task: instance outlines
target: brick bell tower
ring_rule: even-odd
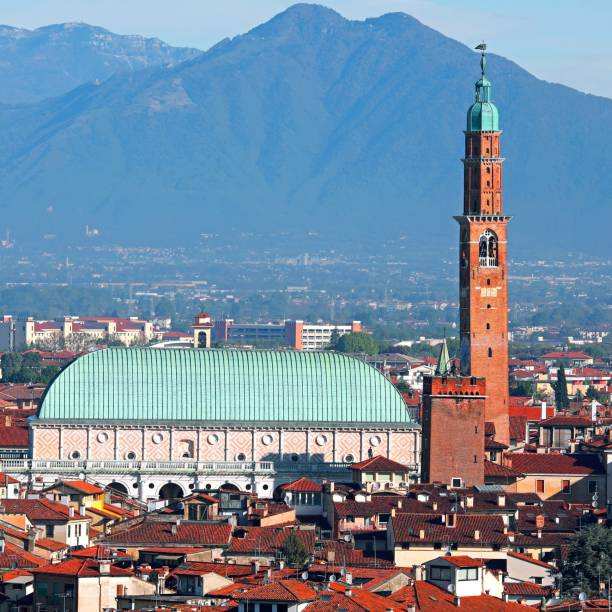
[[[454,217],[460,225],[460,339],[461,373],[466,376],[484,377],[486,381],[485,421],[491,421],[495,424],[496,440],[507,444],[509,440],[508,336],[507,235],[507,227],[510,217],[504,215],[502,201],[502,163],[498,109],[491,103],[491,84],[486,77],[486,44],[477,47],[481,52],[481,78],[475,83],[475,103],[468,109],[465,136],[464,181],[464,215]]]

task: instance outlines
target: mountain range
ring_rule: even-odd
[[[64,23],[31,30],[0,25],[0,102],[12,104],[36,102],[45,98],[61,95],[89,81],[104,81],[117,72],[132,71],[153,66],[175,64],[199,55],[201,51],[194,49],[173,47],[158,39],[132,35],[119,35],[102,28],[80,23]]]
[[[182,244],[197,241],[201,233],[280,232],[316,232],[327,237],[357,240],[405,235],[415,248],[439,245],[442,252],[455,245],[457,228],[450,216],[462,211],[462,158],[466,110],[474,98],[474,82],[479,76],[478,56],[470,49],[400,12],[353,22],[322,6],[298,4],[245,34],[220,43],[206,52],[168,47],[161,42],[130,44],[131,37],[110,37],[103,53],[87,42],[88,52],[59,55],[70,67],[68,81],[51,75],[46,86],[25,80],[11,87],[8,74],[27,73],[37,55],[16,43],[1,48],[2,63],[13,67],[0,73],[6,103],[0,107],[0,208],[4,223],[20,241],[50,233],[65,241],[82,237],[86,225],[98,227],[102,238],[113,242]],[[487,71],[503,131],[505,212],[512,215],[511,245],[539,257],[571,251],[610,255],[612,139],[612,100],[542,81],[507,59],[490,54]],[[67,40],[96,41],[95,28],[51,26]],[[70,79],[83,82],[72,90]],[[81,66],[79,55],[90,59]]]

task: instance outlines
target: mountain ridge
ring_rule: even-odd
[[[78,22],[69,22],[43,26],[32,30],[0,24],[0,98],[3,102],[16,104],[37,102],[46,98],[62,95],[86,81],[103,81],[117,72],[131,71],[165,63],[178,63],[200,54],[200,50],[183,47],[174,47],[157,38],[130,34],[124,35],[116,34],[102,27]]]
[[[473,84],[479,75],[478,56],[472,50],[399,12],[363,21],[348,21],[332,10],[303,4],[292,7],[263,24],[172,67],[160,66],[113,76],[98,85],[86,85],[59,98],[32,106],[0,109],[0,199],[13,234],[31,215],[42,215],[50,233],[75,238],[86,224],[98,226],[107,240],[178,242],[187,238],[197,241],[198,233],[279,230],[349,235],[356,238],[405,232],[416,244],[457,240],[451,216],[462,210],[462,153],[466,111],[473,99]],[[612,128],[612,101],[541,81],[511,61],[491,53],[488,66],[494,101],[500,110],[505,164],[505,211],[516,218],[510,227],[512,244],[543,251],[601,244],[606,252],[605,225],[611,221],[609,189],[597,168],[612,164],[612,148],[605,138],[606,127]],[[586,245],[575,232],[590,218],[598,219]]]

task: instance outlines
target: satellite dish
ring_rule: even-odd
[[[310,574],[306,571],[303,571],[301,575],[302,580],[306,581],[308,579],[309,575]]]
[[[598,503],[597,500],[593,500],[591,505],[593,508],[597,508],[598,507]]]
[[[351,538],[351,534],[346,534],[343,539],[344,539],[345,542],[351,542],[352,536]]]
[[[448,592],[453,593],[455,592],[455,585],[452,583],[450,583],[447,587]]]
[[[588,596],[587,595],[585,592],[581,592],[578,597],[579,601],[583,602],[586,601]]]
[[[331,574],[329,578],[329,582],[333,583],[334,582],[338,579],[337,578],[335,574]]]
[[[346,569],[343,567],[340,572],[343,577],[346,575]]]

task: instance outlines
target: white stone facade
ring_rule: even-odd
[[[126,425],[97,423],[93,424],[58,425],[34,422],[32,426],[32,485],[37,486],[71,474],[78,476],[84,474],[102,484],[121,483],[128,492],[144,500],[159,497],[161,487],[168,483],[178,484],[184,493],[194,488],[215,488],[228,482],[242,489],[255,491],[263,497],[271,496],[278,485],[304,475],[320,480],[330,478],[346,481],[351,477],[346,465],[374,455],[383,455],[406,465],[417,473],[420,451],[420,430],[415,427],[370,427],[363,429],[354,426],[292,427],[274,427],[194,425],[184,426]],[[3,466],[13,474],[23,462],[15,461],[15,466]]]

